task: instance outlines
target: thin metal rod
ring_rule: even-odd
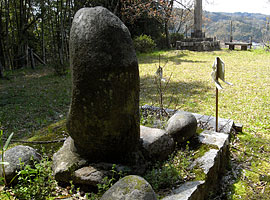
[[[216,130],[214,131],[218,132],[218,89],[216,86]],[[219,57],[217,57],[217,67],[216,80],[218,80],[218,76],[219,70],[218,72],[219,67],[220,63],[221,65]]]
[[[218,132],[218,88],[216,88],[216,130],[214,131]]]

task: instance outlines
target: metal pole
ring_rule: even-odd
[[[218,132],[218,89],[216,86],[216,127],[215,131]],[[220,64],[220,59],[221,58],[217,57],[217,67],[216,80],[218,80],[218,72],[219,74],[218,68],[219,70],[219,66],[221,63]]]

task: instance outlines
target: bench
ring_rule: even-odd
[[[249,45],[251,49],[252,43],[237,42],[225,42],[225,45],[229,45],[229,49],[232,50],[234,50],[236,45],[241,46],[241,50],[247,50],[247,48]]]

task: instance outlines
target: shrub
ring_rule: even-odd
[[[167,48],[166,41],[166,35],[163,33],[161,33],[155,40],[156,43],[158,48],[161,49],[166,49]]]
[[[145,35],[141,35],[137,37],[134,40],[134,46],[136,51],[143,53],[152,52],[154,49],[156,45],[155,43],[150,36]]]
[[[176,47],[176,42],[181,40],[184,39],[184,35],[180,33],[171,33],[170,35],[171,43],[173,47]]]

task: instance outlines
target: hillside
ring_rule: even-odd
[[[216,36],[219,40],[224,41],[228,41],[230,34],[230,23],[232,20],[233,26],[233,39],[241,41],[249,41],[249,38],[252,37],[254,42],[261,42],[264,32],[266,31],[267,19],[269,19],[269,16],[261,14],[255,13],[239,13],[241,12],[234,13],[216,12],[212,12],[204,11],[204,24],[203,31],[205,31],[207,37],[211,37]]]

